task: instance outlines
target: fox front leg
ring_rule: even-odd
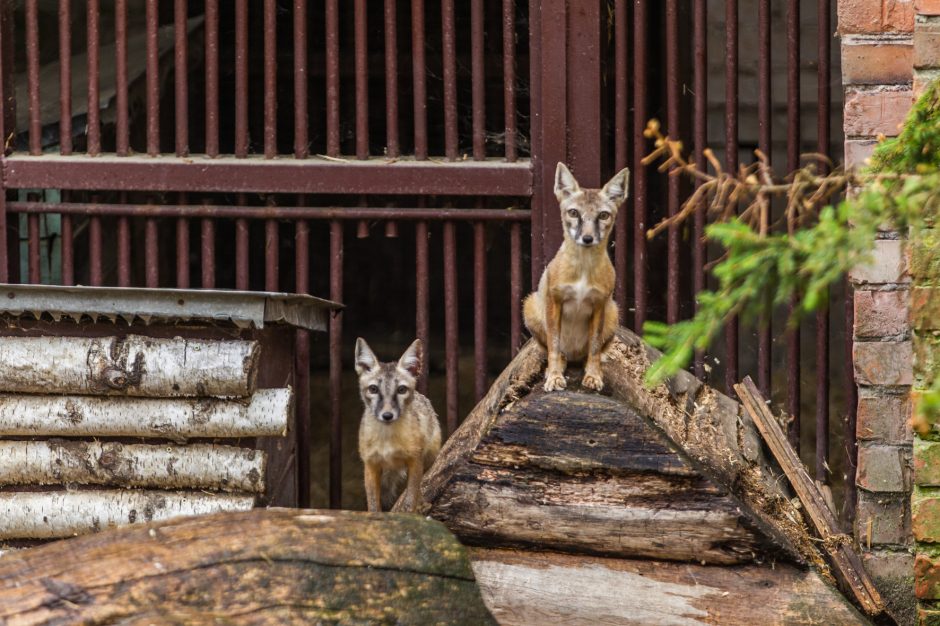
[[[404,506],[406,511],[411,512],[418,512],[421,500],[420,486],[423,475],[424,466],[422,457],[418,455],[408,463],[408,480],[406,489]]]
[[[588,352],[585,363],[585,371],[582,381],[584,387],[600,392],[603,388],[603,376],[600,356],[602,349],[601,332],[605,325],[605,303],[598,303],[593,312],[590,322]]]
[[[382,470],[380,465],[366,462],[365,465],[364,479],[365,477],[365,488],[368,512],[381,512],[381,482]]]
[[[564,355],[560,353],[561,307],[550,290],[546,295],[545,308],[545,315],[547,359],[546,378],[543,390],[550,392],[565,389],[566,383],[564,372],[566,364]]]

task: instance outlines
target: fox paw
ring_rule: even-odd
[[[601,391],[604,387],[602,377],[599,373],[585,373],[581,383],[583,387],[597,391]]]
[[[563,374],[557,373],[546,373],[546,381],[544,385],[544,390],[548,392],[564,390],[566,387],[566,380]]]

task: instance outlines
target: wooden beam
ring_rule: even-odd
[[[789,480],[802,504],[807,516],[821,538],[823,548],[830,557],[838,578],[845,585],[868,615],[878,615],[884,611],[884,602],[861,562],[851,543],[851,538],[842,533],[840,526],[823,495],[809,475],[751,378],[747,376],[742,383],[735,385],[735,391],[755,423],[768,446]]]

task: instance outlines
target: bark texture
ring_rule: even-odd
[[[144,487],[164,489],[187,488],[262,493],[264,489],[265,454],[259,450],[214,444],[164,445],[124,444],[116,442],[96,442],[54,439],[43,441],[0,441],[0,485],[107,485],[117,487]]]
[[[0,540],[64,538],[136,522],[163,520],[181,516],[201,515],[223,511],[238,511],[251,509],[254,504],[254,495],[221,495],[199,492],[144,491],[132,490],[93,490],[80,491],[0,492]]]
[[[260,348],[257,342],[240,340],[226,341],[176,338],[168,339],[129,335],[125,337],[4,337],[3,358],[0,362],[0,391],[15,393],[102,395],[122,395],[152,397],[247,397],[254,392]]]
[[[292,389],[259,389],[247,401],[210,398],[187,399],[119,398],[80,396],[26,395],[0,395],[0,436],[113,436],[166,438],[180,441],[192,438],[230,438],[285,435],[292,406]]]
[[[373,515],[350,512],[270,509],[186,519],[96,534],[10,554],[0,560],[0,622],[24,625],[57,623],[188,624],[215,623],[288,624],[334,623],[365,624],[495,624],[477,589],[466,551],[441,524],[410,515]]]

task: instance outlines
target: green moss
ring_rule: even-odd
[[[915,103],[898,137],[881,142],[872,156],[870,172],[874,174],[889,173],[906,173],[927,174],[940,171],[940,80],[930,83],[924,93]]]

